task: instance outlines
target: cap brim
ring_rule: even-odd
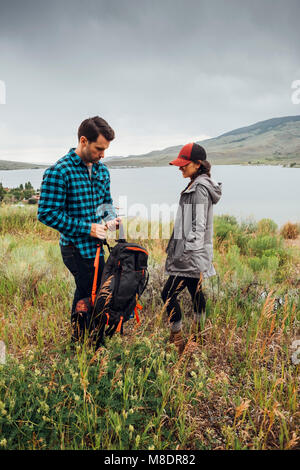
[[[181,166],[185,166],[190,163],[190,160],[185,159],[181,158],[176,158],[176,159],[170,162],[169,161],[169,165],[173,165],[181,167]]]

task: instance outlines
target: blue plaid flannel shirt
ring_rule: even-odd
[[[91,223],[100,223],[102,219],[106,221],[114,219],[117,215],[113,207],[113,202],[110,192],[110,177],[108,168],[101,162],[93,164],[91,179],[87,167],[72,148],[67,155],[63,157],[45,171],[42,182],[38,210],[38,220],[48,226],[60,231],[60,245],[74,244],[84,258],[93,258],[96,254],[98,239],[90,236]],[[101,255],[105,254],[102,248]]]

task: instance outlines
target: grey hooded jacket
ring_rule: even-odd
[[[204,279],[216,274],[215,270],[212,263],[213,259],[213,205],[218,202],[222,194],[221,187],[221,183],[215,183],[208,175],[204,174],[198,176],[189,188],[184,190],[181,194],[179,205],[175,220],[174,229],[166,250],[167,256],[165,268],[166,274],[187,277],[199,278],[201,272]]]

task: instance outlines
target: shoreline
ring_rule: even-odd
[[[259,163],[255,162],[251,163],[241,162],[237,163],[215,162],[211,161],[212,166],[240,166],[261,167],[278,166],[284,168],[300,168],[300,164],[292,162],[288,164],[278,163],[269,163],[263,162]],[[113,165],[103,162],[109,169],[125,169],[148,168],[156,168],[169,167],[165,164],[161,165]],[[0,171],[13,171],[36,170],[40,170],[45,169],[45,170],[56,162],[49,164],[49,166],[45,166],[30,168],[26,167],[22,168],[1,168],[0,166]]]

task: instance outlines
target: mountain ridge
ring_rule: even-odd
[[[0,171],[12,170],[29,169],[35,169],[46,168],[51,165],[41,164],[29,163],[14,161],[4,160],[0,160]]]
[[[227,132],[215,137],[196,142],[205,147],[209,161],[214,164],[266,164],[292,166],[300,167],[300,115],[294,115],[274,118],[257,122],[248,126],[244,126]],[[183,142],[181,145],[171,146],[158,150],[153,150],[144,154],[132,155],[125,157],[108,157],[104,163],[110,168],[142,167],[149,166],[166,166],[170,161],[176,157],[180,149],[187,142]],[[0,170],[27,169],[46,168],[50,165],[47,165],[0,160]]]
[[[295,115],[268,119],[224,133],[219,136],[196,142],[205,147],[208,156],[208,160],[215,164],[283,164],[295,166],[300,166],[300,115]],[[169,161],[176,157],[180,149],[185,143],[181,145],[172,146],[161,150],[156,150],[140,155],[130,155],[121,159],[115,159],[110,161],[107,166],[111,167],[142,166],[164,166],[168,165]]]

